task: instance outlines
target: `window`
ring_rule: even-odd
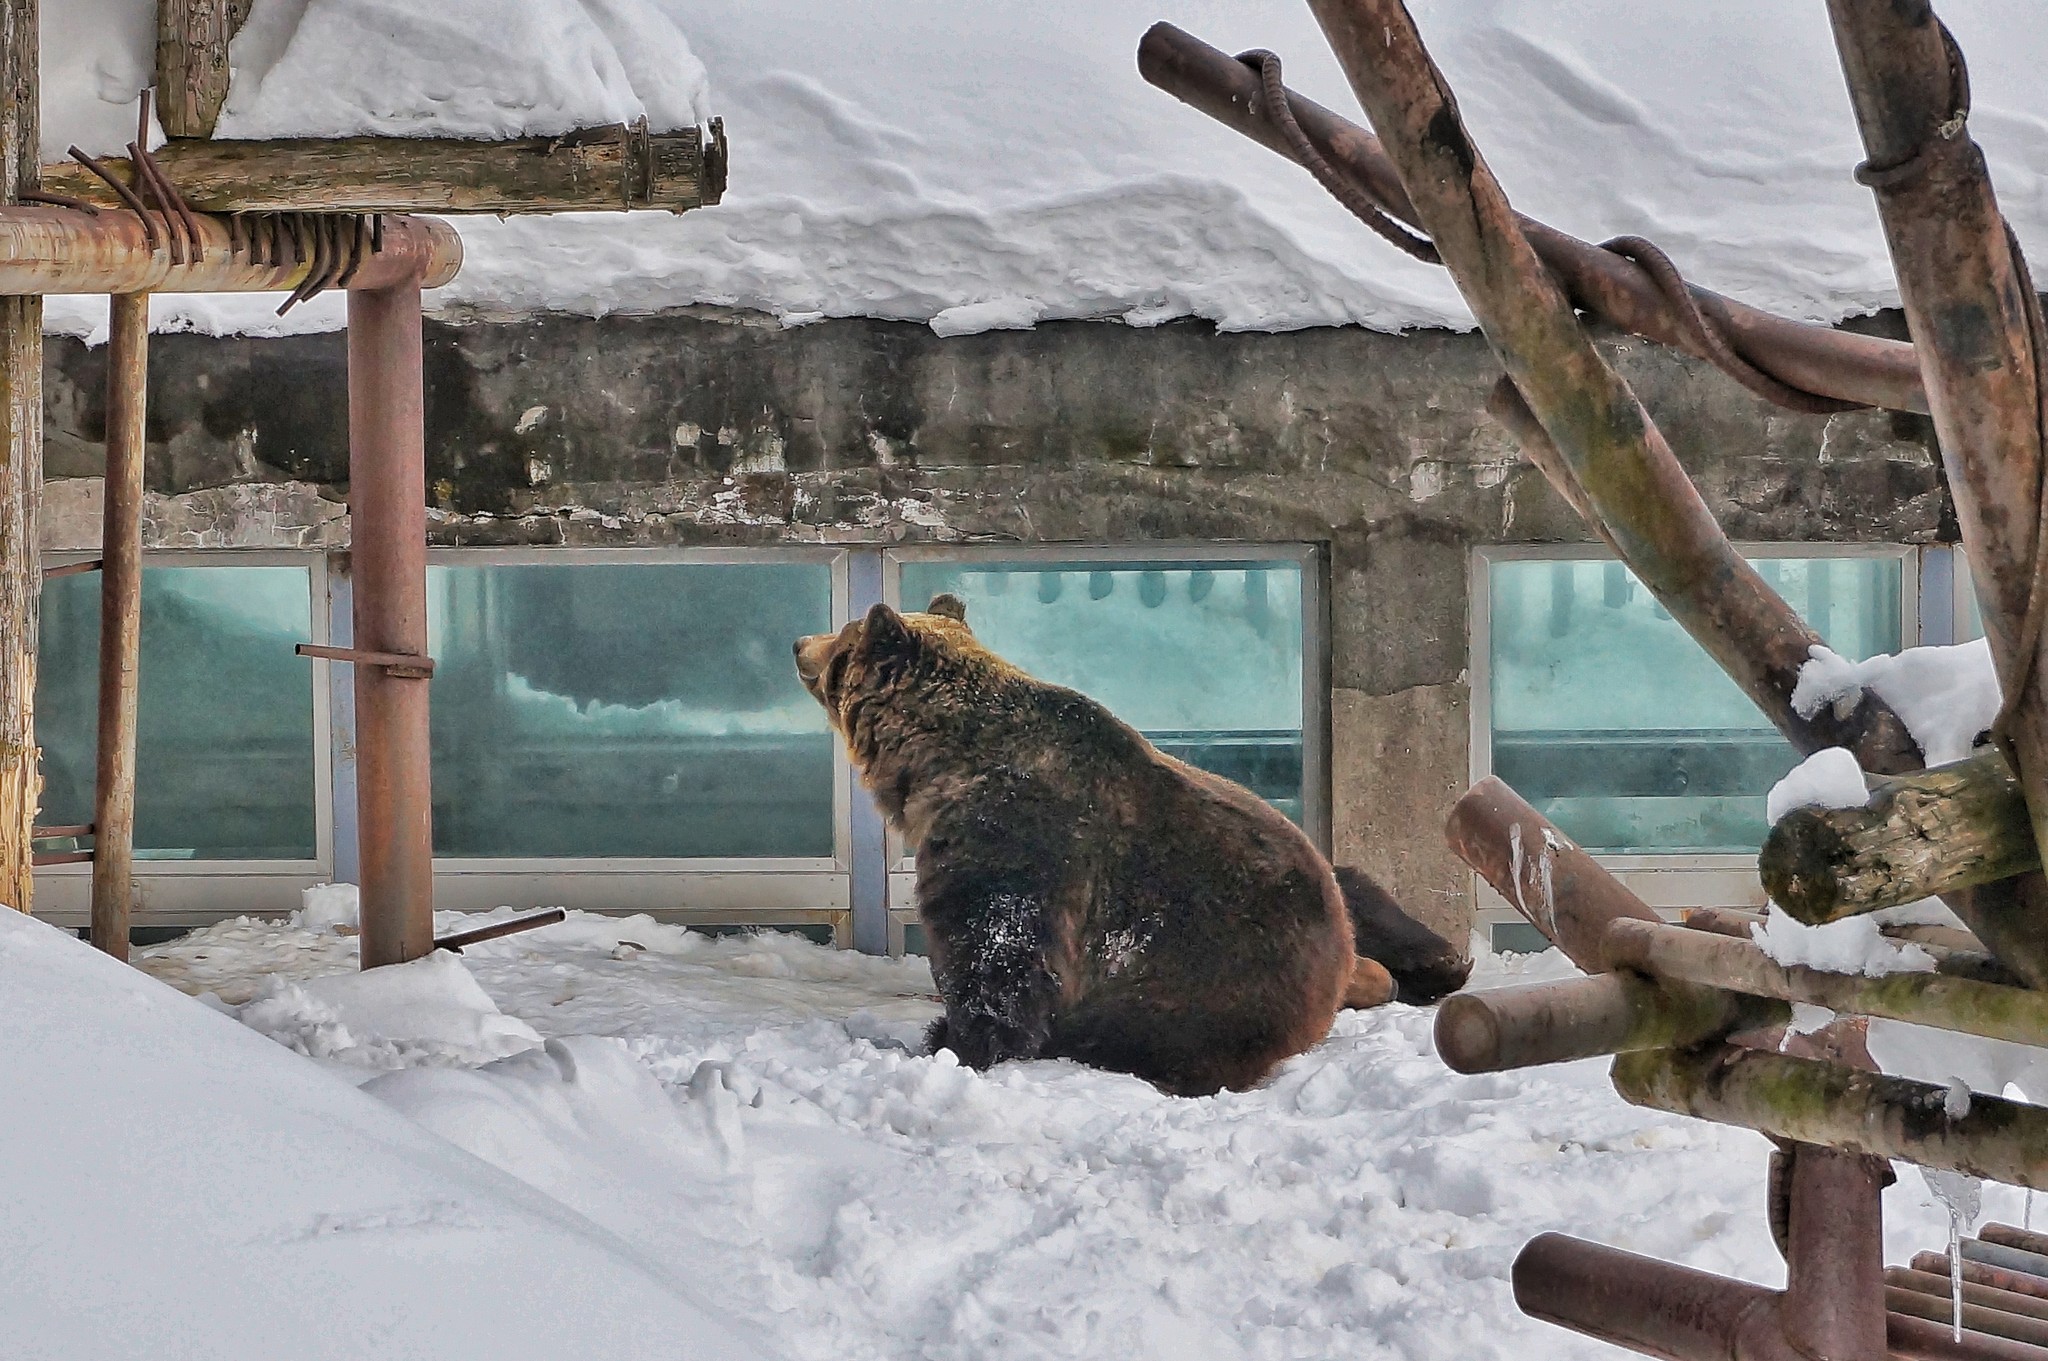
[[[551,563],[441,560],[429,572],[429,649],[437,660],[433,699],[434,829],[437,855],[450,858],[537,859],[831,857],[835,849],[834,746],[823,712],[797,681],[790,654],[794,638],[834,627],[834,589],[831,562],[561,561]]]
[[[143,575],[137,750],[136,857],[143,861],[312,861],[320,857],[326,752],[315,697],[315,665],[293,653],[295,644],[314,639],[314,567],[309,563],[224,565],[217,557],[147,565]],[[44,790],[38,821],[44,825],[79,824],[93,820],[100,595],[98,574],[86,573],[47,580],[42,591],[36,710]]]
[[[1304,822],[1304,569],[1301,561],[1011,561],[980,559],[905,561],[900,568],[900,597],[906,609],[921,609],[936,593],[951,592],[967,602],[970,625],[993,650],[1041,679],[1080,690],[1101,702],[1165,752],[1245,785],[1299,822]]]
[[[1590,851],[1625,855],[1754,855],[1765,835],[1764,796],[1799,759],[1788,743],[1620,563],[1579,558],[1528,558],[1481,554],[1485,617],[1483,726],[1475,756]],[[1855,659],[1898,650],[1908,633],[1904,551],[1806,556],[1781,547],[1751,560],[1836,652]]]

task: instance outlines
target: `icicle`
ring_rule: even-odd
[[[1918,1169],[1930,1191],[1948,1210],[1949,1225],[1948,1252],[1951,1282],[1952,1339],[1959,1344],[1962,1339],[1963,1319],[1961,1238],[1966,1229],[1973,1227],[1981,1208],[1982,1181],[1958,1172],[1922,1168]],[[1968,1114],[1971,1105],[1969,1088],[1959,1080],[1952,1080],[1943,1109],[1950,1120],[1960,1120]]]

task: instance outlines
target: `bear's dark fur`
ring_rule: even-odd
[[[1393,898],[1363,872],[1348,866],[1337,866],[1334,873],[1344,897],[1353,927],[1355,947],[1360,956],[1379,962],[1391,976],[1396,989],[1393,1000],[1420,1005],[1432,1003],[1462,987],[1471,973],[1472,961],[1448,941],[1406,915]]]
[[[881,604],[840,630],[796,643],[797,671],[828,714],[883,813],[917,852],[917,907],[945,1011],[932,1038],[975,1069],[1013,1058],[1063,1057],[1145,1078],[1171,1094],[1196,1095],[1249,1087],[1326,1035],[1355,969],[1351,919],[1330,867],[1295,824],[1244,788],[1164,755],[1099,704],[1074,691],[1035,680],[976,641],[957,598],[941,595],[922,613],[901,614]]]

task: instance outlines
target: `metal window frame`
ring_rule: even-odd
[[[841,743],[833,743],[833,853],[825,857],[434,857],[436,908],[473,912],[500,906],[566,906],[606,912],[643,912],[669,922],[705,925],[830,925],[841,944],[851,940],[851,772]],[[848,617],[849,550],[842,545],[788,545],[765,547],[466,547],[429,549],[428,566],[559,566],[821,564],[830,569],[832,628]]]
[[[1650,907],[1669,913],[1705,906],[1762,908],[1765,901],[1753,854],[1677,853],[1598,854],[1594,858]],[[1595,543],[1480,545],[1472,548],[1468,576],[1469,781],[1475,783],[1491,774],[1491,566],[1497,562],[1546,561],[1613,562],[1616,555]],[[1900,636],[1904,647],[1920,642],[1921,594],[1927,587],[1924,553],[1917,546],[1886,543],[1745,542],[1732,545],[1746,558],[1844,558],[1897,561],[1900,565]],[[1519,913],[1475,873],[1471,877],[1476,926],[1482,931],[1523,922]]]
[[[280,903],[293,904],[300,889],[331,880],[335,859],[335,803],[330,662],[312,657],[311,720],[316,854],[312,860],[135,859],[135,925],[166,926],[195,925],[245,913],[278,911]],[[308,572],[309,643],[329,642],[329,567],[325,550],[263,549],[154,549],[143,552],[142,567],[202,570],[221,567],[298,567]],[[62,927],[83,927],[90,916],[90,863],[35,869],[38,916]],[[46,553],[43,561],[55,567],[96,557],[88,550]]]
[[[939,543],[888,546],[881,555],[881,599],[895,608],[901,608],[901,568],[907,563],[939,562],[952,563],[998,562],[1072,564],[1075,571],[1097,564],[1118,568],[1156,562],[1193,563],[1206,562],[1294,564],[1301,575],[1303,774],[1303,828],[1326,855],[1331,846],[1331,660],[1327,546],[1317,542],[1195,541],[1154,540],[1141,543]],[[902,955],[906,927],[915,921],[915,865],[894,829],[886,830],[887,896],[886,944],[889,954]]]

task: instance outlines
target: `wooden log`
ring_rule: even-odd
[[[1932,973],[1896,973],[1874,978],[1778,964],[1753,943],[1658,923],[1617,921],[1605,933],[1605,957],[1610,969],[1630,969],[1656,977],[1822,1007],[1836,1012],[1878,1017],[2023,1044],[2048,1045],[2048,993]]]
[[[32,909],[33,879],[32,830],[40,789],[33,719],[39,590],[37,519],[41,488],[42,439],[42,303],[39,297],[0,297],[0,904],[26,913]],[[9,0],[0,7],[0,201],[14,203],[22,191],[36,188],[39,129],[38,8],[36,0]]]
[[[2032,333],[2039,300],[1993,193],[1982,153],[1967,132],[1967,80],[1960,57],[1928,5],[1886,5],[1828,0],[1837,47],[1868,160],[1858,176],[1873,187],[1908,324],[1915,339],[1940,449],[1991,647],[2008,700],[2009,738],[2039,849],[2048,842],[2048,670],[2048,631],[2028,622],[2042,544],[2042,362]],[[2034,874],[2015,887],[1953,904],[1994,953],[2039,988],[2048,981],[2048,883]]]
[[[1775,316],[1695,285],[1687,290],[1702,310],[1718,319],[1737,353],[1757,367],[1807,391],[1896,410],[1926,412],[1926,402],[1912,345]],[[1519,214],[1519,228],[1577,305],[1605,325],[1707,358],[1650,275],[1629,259]],[[1143,79],[1282,156],[1300,163],[1296,148],[1267,114],[1259,77],[1247,64],[1163,21],[1147,31],[1138,49],[1138,68]],[[1422,224],[1378,138],[1364,128],[1290,89],[1287,104],[1306,138],[1325,159],[1368,189],[1396,219],[1417,230]]]
[[[1583,970],[1594,974],[1605,970],[1603,943],[1608,924],[1619,918],[1658,922],[1658,915],[1497,777],[1487,777],[1476,784],[1454,805],[1444,831],[1450,848]]]
[[[1771,899],[1800,921],[1816,925],[2036,870],[2041,864],[2022,792],[2003,755],[1994,748],[1958,763],[1879,781],[1867,806],[1854,809],[1795,809],[1772,827],[1759,856],[1759,872]]]
[[[463,214],[665,209],[676,213],[720,202],[727,160],[721,122],[714,120],[709,140],[696,127],[657,135],[619,125],[560,136],[492,141],[416,138],[358,138],[172,142],[158,151],[156,159],[190,205],[201,212],[312,211]],[[66,161],[43,167],[44,187],[105,207],[121,207],[110,188],[81,166]],[[125,158],[105,162],[122,179],[130,173]]]
[[[96,216],[68,208],[0,206],[0,294],[88,294],[153,292],[283,292],[296,288],[305,278],[311,264],[275,265],[253,263],[247,252],[231,253],[227,220],[206,214],[198,217],[203,250],[187,264],[171,264],[167,251],[150,249],[139,218],[129,212],[103,212]],[[382,249],[364,260],[348,287],[373,290],[421,279],[423,287],[440,287],[454,277],[462,258],[461,239],[452,226],[435,218],[399,216],[384,219]]]
[[[1469,1074],[1510,1070],[1616,1053],[1690,1046],[1740,1031],[1785,1023],[1790,1010],[1782,1004],[1727,991],[1651,981],[1634,975],[1607,974],[1452,995],[1440,1004],[1433,1031],[1437,1052],[1454,1072]]]
[[[1919,1164],[2037,1189],[2048,1186],[2048,1109],[1974,1093],[1965,1112],[1952,1112],[1949,1088],[1812,1060],[1723,1045],[1686,1051],[1670,1050],[1618,1055],[1611,1077],[1618,1093],[1632,1104],[1760,1131],[1766,1135]]]
[[[253,0],[158,0],[156,58],[158,117],[168,138],[210,138],[229,91],[229,46],[248,16]]]
[[[1885,925],[1879,929],[1887,938],[1915,943],[1935,960],[1936,971],[1944,975],[2009,986],[2024,986],[2023,980],[1985,951],[1970,932],[1954,928],[1913,924]],[[1687,911],[1682,924],[1687,928],[1746,941],[1752,940],[1752,929],[1765,921],[1763,914],[1736,909],[1706,908]]]
[[[122,960],[128,959],[132,891],[142,589],[142,556],[149,322],[149,295],[128,294],[111,296],[103,512],[94,834],[89,938],[94,946]]]
[[[1627,384],[1595,351],[1568,297],[1528,243],[1503,192],[1461,124],[1455,104],[1400,0],[1311,0],[1311,6],[1397,171],[1418,216],[1514,385],[1495,406],[1539,469],[1570,471],[1562,492],[1592,511],[1601,534],[1666,609],[1802,753],[1837,745],[1854,749],[1865,768],[1887,773],[1919,768],[1923,758],[1901,721],[1872,694],[1844,712],[1830,705],[1803,716],[1790,703],[1800,673],[1821,641],[1730,545],[1694,485]]]

